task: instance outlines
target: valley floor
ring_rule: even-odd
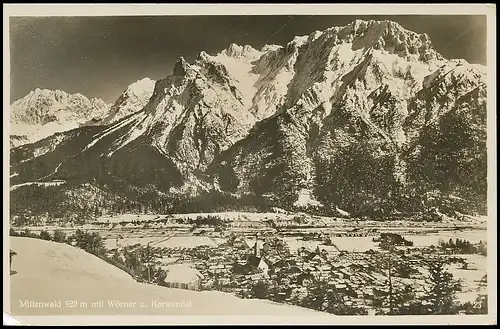
[[[410,241],[411,245],[399,246],[393,261],[398,264],[401,277],[395,278],[393,283],[398,287],[411,286],[417,295],[422,294],[427,275],[425,262],[438,254],[446,261],[446,269],[460,282],[461,290],[457,294],[458,302],[474,302],[478,296],[486,294],[487,257],[478,251],[464,251],[443,247],[441,243],[459,239],[484,247],[487,239],[486,218],[478,218],[463,222],[364,221],[312,216],[303,214],[249,213],[222,213],[214,214],[136,215],[104,216],[84,225],[62,225],[56,223],[39,226],[13,228],[18,234],[27,231],[39,236],[42,230],[53,236],[56,230],[64,233],[67,238],[79,231],[97,232],[103,240],[107,259],[118,257],[122,265],[127,263],[127,255],[150,247],[155,256],[153,260],[154,267],[169,272],[179,265],[186,265],[198,272],[201,278],[194,280],[200,292],[169,288],[136,282],[131,276],[95,256],[66,244],[19,237],[11,237],[11,247],[16,253],[12,268],[12,306],[14,314],[137,314],[256,315],[303,314],[316,316],[321,313],[295,306],[308,294],[308,282],[319,280],[345,295],[344,302],[372,314],[380,307],[376,305],[377,295],[388,293],[387,268],[381,268],[391,255],[380,248],[379,239],[383,233],[399,235]],[[63,305],[51,308],[25,307],[26,301],[61,301]],[[255,285],[263,282],[271,287],[262,300],[252,299]],[[129,303],[124,306],[110,304],[114,301]],[[176,307],[171,302],[185,303]],[[265,299],[279,301],[274,303]]]

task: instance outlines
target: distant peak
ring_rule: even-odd
[[[12,105],[23,103],[37,102],[38,100],[42,100],[50,102],[87,102],[97,102],[97,101],[105,103],[102,99],[98,98],[90,98],[80,93],[75,93],[71,94],[59,89],[54,90],[42,88],[36,88],[23,97],[13,102]]]
[[[276,50],[282,48],[282,46],[273,44],[269,44],[264,45],[261,49],[261,52],[275,51]]]
[[[347,27],[351,27],[355,29],[356,30],[360,28],[379,27],[388,27],[398,29],[405,30],[400,24],[394,21],[388,20],[379,20],[381,21],[373,20],[364,20],[356,19],[356,20],[347,25]]]
[[[226,53],[229,53],[242,52],[243,48],[243,47],[238,45],[234,43],[233,43],[226,49]]]
[[[436,52],[431,43],[429,36],[424,33],[417,33],[406,29],[398,23],[393,21],[387,20],[382,21],[370,20],[366,21],[362,20],[356,20],[344,27],[336,30],[346,38],[351,38],[353,44],[353,48],[358,49],[362,48],[383,49],[391,53],[395,53],[403,56],[410,55],[418,55],[420,60],[429,61],[427,60],[443,58]]]
[[[240,57],[254,54],[258,52],[257,50],[252,47],[253,46],[247,45],[241,46],[234,43],[232,43],[228,48],[223,51],[224,54],[229,57]]]
[[[31,94],[35,94],[37,95],[42,94],[46,94],[55,93],[57,90],[56,91],[42,88],[36,88],[36,89],[29,93]]]
[[[147,77],[146,77],[136,81],[129,85],[128,89],[127,87],[127,92],[135,91],[139,89],[139,90],[150,87],[150,86],[154,85],[156,81],[153,80]]]
[[[137,84],[148,83],[155,81],[149,78],[150,77],[146,77],[141,79],[140,79],[133,83],[133,84]]]

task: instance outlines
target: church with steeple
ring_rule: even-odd
[[[269,262],[266,258],[262,256],[262,252],[261,247],[259,244],[259,240],[257,234],[255,243],[251,249],[249,254],[247,258],[247,265],[253,270],[255,270],[260,269],[264,275],[266,278],[269,274],[269,266],[270,266]]]

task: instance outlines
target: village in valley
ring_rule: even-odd
[[[486,231],[483,223],[419,222],[371,221],[313,216],[305,214],[276,212],[264,214],[242,213],[102,216],[93,222],[81,225],[65,225],[46,223],[42,226],[11,228],[11,234],[34,237],[68,243],[86,250],[125,270],[139,281],[173,288],[193,290],[216,290],[233,294],[243,298],[257,298],[306,307],[339,315],[414,314],[433,312],[429,296],[432,284],[445,284],[463,311],[480,309],[487,298],[486,253]],[[441,282],[435,278],[452,273],[453,277]]]

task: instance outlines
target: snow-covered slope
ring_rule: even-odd
[[[265,76],[278,72],[285,87],[277,104],[276,115],[258,124],[247,137],[222,155],[218,163],[214,164],[218,179],[227,191],[235,190],[246,193],[270,196],[274,203],[305,205],[317,206],[317,198],[330,209],[338,205],[351,210],[357,209],[366,202],[373,203],[379,198],[390,199],[390,194],[404,186],[407,162],[402,157],[403,150],[414,147],[414,133],[421,134],[426,123],[414,121],[420,113],[435,112],[438,105],[449,111],[466,94],[477,88],[484,90],[485,73],[481,66],[468,64],[464,61],[446,60],[434,50],[427,36],[408,31],[394,22],[356,21],[346,27],[336,27],[304,37],[298,37],[284,47],[267,53],[260,58]],[[448,77],[439,78],[445,71]],[[435,180],[427,176],[426,180]],[[437,115],[444,115],[444,110]]]
[[[89,99],[80,94],[68,94],[59,90],[37,89],[15,102],[11,106],[10,127],[11,143],[11,147],[17,146],[27,143],[31,143],[43,139],[56,133],[66,131],[77,128],[84,125],[92,125],[101,120],[108,112],[110,106],[100,99],[96,98]]]
[[[13,171],[19,174],[11,179],[14,185],[46,178],[93,182],[140,202],[152,193],[165,204],[191,204],[183,202],[210,192],[225,196],[215,204],[227,202],[226,198],[255,197],[259,202],[284,208],[308,206],[330,210],[342,209],[352,214],[380,214],[395,208],[404,211],[419,209],[421,203],[418,196],[434,190],[463,197],[477,205],[485,203],[486,105],[485,70],[483,66],[470,64],[463,60],[447,60],[437,53],[427,35],[414,33],[391,21],[357,21],[346,26],[336,27],[295,38],[284,46],[264,46],[261,50],[233,44],[213,56],[202,51],[192,64],[180,58],[170,75],[156,82],[152,95],[143,109],[115,121],[108,126],[83,130],[65,139],[40,159],[37,144],[13,152]],[[208,207],[215,202],[201,201],[200,207]]]
[[[133,83],[127,88],[111,107],[109,113],[99,124],[106,125],[115,122],[133,113],[142,109],[148,102],[154,91],[155,81],[148,78],[144,78]]]
[[[264,316],[268,315],[283,316],[313,316],[334,317],[334,316],[299,307],[278,304],[262,300],[243,300],[229,294],[212,291],[197,292],[138,283],[125,272],[82,250],[65,244],[29,238],[10,237],[10,249],[18,253],[13,258],[10,280],[11,290],[11,312],[15,315],[200,315]],[[61,307],[37,307],[21,306],[25,301],[40,302],[61,301]],[[92,306],[92,302],[104,301],[102,306]],[[122,306],[111,306],[109,302],[120,302]],[[184,307],[174,306],[184,301]],[[139,307],[141,302],[148,307]],[[80,306],[86,301],[87,307]],[[74,302],[78,304],[65,304]]]

